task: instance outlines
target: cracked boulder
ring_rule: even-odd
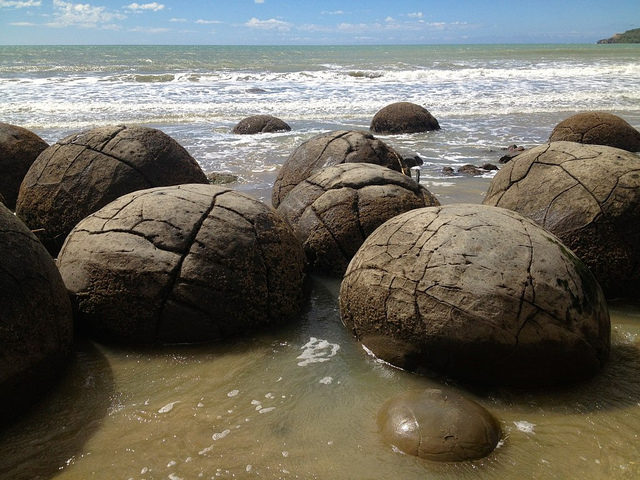
[[[409,102],[398,102],[386,106],[377,112],[371,121],[370,130],[375,133],[386,134],[394,134],[413,133],[431,131],[441,129],[437,120],[425,107]]]
[[[292,226],[305,251],[309,267],[313,270],[334,275],[343,275],[349,262],[364,240],[380,225],[390,218],[412,209],[440,204],[436,198],[408,176],[381,166],[365,163],[346,163],[322,169],[297,185],[285,198],[277,210]]]
[[[199,342],[218,340],[240,334],[251,335],[257,330],[293,316],[302,302],[303,252],[289,226],[270,208],[255,199],[220,186],[192,184],[143,190],[123,196],[81,221],[69,235],[60,253],[58,265],[77,312],[78,323],[99,338],[133,344]]]
[[[252,115],[254,116],[247,117],[243,119],[233,128],[232,133],[237,134],[247,134],[270,133],[285,131],[290,131],[291,127],[284,121],[276,117],[269,115]]]
[[[21,182],[32,164],[41,152],[47,148],[48,144],[33,132],[18,126],[0,122],[0,196],[4,197],[6,206],[11,209],[15,209],[16,201]]]
[[[409,175],[409,170],[402,157],[394,150],[383,142],[367,132],[359,131],[347,131],[341,130],[318,135],[303,143],[294,150],[281,167],[275,181],[272,193],[272,205],[277,208],[286,195],[299,183],[321,168],[346,163],[370,163],[384,166]]]
[[[574,115],[562,121],[555,127],[550,136],[549,142],[566,141],[588,144],[602,145],[614,147],[633,152],[640,152],[640,132],[623,119],[615,115],[604,112],[586,112]]]
[[[484,203],[510,209],[530,218],[560,238],[592,271],[608,297],[625,296],[637,296],[640,291],[640,158],[635,154],[611,147],[595,145],[586,145],[570,142],[555,142],[534,148],[518,156],[499,171],[491,182]]]
[[[53,260],[44,247],[22,222],[5,207],[0,205],[0,254],[2,261],[0,272],[0,343],[2,347],[0,357],[0,422],[15,418],[16,410],[35,402],[62,372],[71,351],[73,336],[73,324],[71,307],[67,292]]]
[[[379,411],[377,421],[380,433],[385,441],[404,453],[432,461],[453,462],[472,460],[486,457],[495,449],[501,437],[501,429],[499,423],[492,414],[479,404],[458,394],[437,389],[406,391],[388,400]]]
[[[554,236],[530,220],[510,210],[480,205],[460,204],[412,210],[385,222],[364,242],[347,269],[340,291],[340,310],[343,323],[376,356],[394,365],[411,371],[444,373],[471,383],[533,386],[562,383],[592,376],[608,358],[610,344],[610,321],[604,295],[588,268]]]
[[[120,125],[96,128],[66,137],[48,148],[36,159],[23,180],[18,197],[16,212],[37,235],[52,255],[56,256],[67,235],[80,220],[117,198],[133,191],[154,187],[190,183],[208,183],[206,176],[188,152],[174,140],[159,130],[144,127]]]

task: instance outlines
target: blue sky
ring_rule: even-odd
[[[57,0],[0,0],[0,44],[384,44],[495,43],[592,43],[615,33],[640,26],[640,0],[536,1],[422,1],[403,0],[329,1],[243,0],[236,1],[168,0],[130,2],[126,0],[91,0],[84,2]]]

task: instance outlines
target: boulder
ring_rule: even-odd
[[[256,330],[292,317],[301,306],[304,252],[288,225],[269,207],[250,197],[220,186],[192,184],[142,190],[123,196],[81,221],[69,235],[60,253],[58,265],[75,307],[79,326],[86,329],[95,337],[118,342],[140,344],[214,341],[241,334],[252,335]]]
[[[17,410],[35,402],[62,372],[71,352],[73,337],[73,324],[71,307],[65,287],[53,260],[44,247],[22,222],[5,207],[0,204],[0,256],[2,260],[0,271],[0,341],[2,348],[0,360],[0,423],[14,419]]]
[[[206,176],[209,182],[214,185],[221,185],[238,182],[239,177],[236,175],[226,173],[216,172],[211,172],[206,174]]]
[[[41,152],[48,147],[47,143],[34,133],[21,127],[0,122],[0,194],[4,199],[7,207],[14,211],[20,185],[29,168]]]
[[[437,389],[407,391],[387,401],[379,412],[377,420],[378,426],[384,440],[404,453],[432,461],[455,462],[484,458],[495,449],[501,437],[501,429],[499,423],[492,414],[479,404],[458,394]]]
[[[553,130],[548,142],[567,141],[587,144],[604,145],[614,147],[633,152],[640,152],[640,132],[620,117],[606,112],[584,112],[572,116],[559,123]]]
[[[365,163],[346,163],[322,169],[301,182],[286,196],[277,210],[290,224],[304,248],[309,266],[312,270],[342,276],[349,262],[367,236],[388,219],[411,209],[440,204],[437,199],[408,176],[381,166]]]
[[[502,164],[507,163],[520,154],[525,151],[524,147],[513,144],[503,150],[507,150],[507,154],[503,155],[498,161]]]
[[[381,165],[409,175],[409,169],[405,164],[402,156],[383,142],[367,132],[359,131],[347,131],[341,130],[318,135],[303,143],[294,150],[281,167],[274,184],[272,195],[272,203],[275,208],[296,185],[316,171],[324,167],[345,163],[369,163]]]
[[[555,142],[534,148],[520,155],[498,172],[491,182],[484,203],[510,209],[530,218],[560,238],[593,272],[608,297],[629,295],[637,298],[640,287],[640,158],[635,154],[611,147],[564,142]]]
[[[555,237],[530,220],[510,210],[480,205],[459,204],[413,210],[388,220],[367,238],[349,265],[340,289],[340,310],[343,324],[380,359],[410,371],[444,373],[470,383],[532,386],[561,384],[593,375],[607,359],[610,346],[610,321],[604,296],[597,282],[583,263]]]
[[[233,128],[232,133],[237,134],[247,134],[270,133],[282,131],[290,131],[291,127],[287,123],[280,119],[270,115],[253,115],[255,116],[250,116],[243,119]]]
[[[422,106],[408,102],[399,102],[388,105],[377,112],[374,116],[370,126],[370,130],[375,133],[386,134],[393,134],[412,133],[439,130],[440,126],[436,118],[432,116],[430,112]]]
[[[134,191],[151,187],[189,183],[208,183],[207,178],[194,159],[175,140],[158,130],[144,127],[122,125],[97,128],[67,137],[46,149],[32,165],[22,183],[18,197],[16,212],[37,235],[53,256],[57,254],[68,233],[83,218],[124,194]]]
[[[473,176],[478,176],[483,174],[486,173],[479,168],[475,166],[470,164],[466,164],[458,168],[457,172],[464,175]]]

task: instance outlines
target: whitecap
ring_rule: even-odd
[[[534,428],[536,425],[532,423],[523,420],[521,421],[515,421],[513,422],[517,429],[525,433],[534,433]]]
[[[337,354],[340,348],[339,344],[330,343],[326,340],[314,337],[310,337],[310,341],[301,347],[303,350],[302,354],[297,357],[300,361],[297,366],[306,366],[313,363],[320,363],[328,361]]]
[[[172,411],[172,410],[177,403],[180,403],[180,401],[175,401],[170,403],[169,403],[159,409],[158,412],[159,413],[163,414]]]

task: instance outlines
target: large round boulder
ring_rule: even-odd
[[[587,377],[595,373],[608,357],[610,342],[610,323],[605,299],[597,282],[583,263],[555,237],[530,220],[510,210],[479,205],[459,204],[413,210],[393,218],[382,225],[366,240],[349,265],[340,289],[340,310],[343,323],[378,357],[396,366],[413,371],[433,371],[445,373],[468,382],[517,385],[554,384]]]
[[[501,429],[499,423],[492,414],[479,404],[458,394],[437,389],[407,391],[392,398],[385,403],[379,412],[377,420],[379,429],[385,441],[404,453],[432,461],[449,462],[472,460],[485,457],[495,449],[501,437]]]
[[[313,173],[324,167],[345,163],[370,163],[380,165],[408,174],[410,173],[401,155],[383,142],[367,132],[339,130],[318,135],[303,143],[294,150],[281,167],[273,187],[272,198],[272,203],[275,208],[296,185]]]
[[[36,134],[22,127],[0,122],[0,196],[4,197],[5,205],[11,209],[15,209],[18,192],[21,182],[32,164],[41,152],[50,146]]]
[[[77,323],[99,338],[127,343],[172,343],[213,341],[239,334],[251,334],[257,329],[291,317],[298,311],[302,300],[304,252],[289,226],[269,207],[250,197],[219,186],[192,184],[143,190],[123,196],[81,221],[69,235],[60,253],[58,265],[77,312]]]
[[[425,107],[409,102],[398,102],[386,106],[377,112],[371,121],[370,130],[375,133],[386,134],[392,134],[413,133],[431,131],[441,129],[437,120]]]
[[[0,256],[2,260],[0,271],[0,371],[0,422],[14,418],[16,410],[34,402],[63,370],[71,349],[73,337],[73,324],[71,307],[65,287],[53,260],[44,247],[22,222],[5,207],[0,204]]]
[[[304,248],[309,266],[312,270],[335,275],[343,275],[349,262],[364,240],[380,225],[390,218],[412,209],[440,204],[435,197],[409,177],[385,167],[366,163],[346,163],[322,169],[297,185],[285,198],[277,210],[291,225]]]
[[[253,115],[243,119],[233,128],[232,133],[237,134],[247,134],[270,133],[285,131],[290,131],[291,127],[284,121],[276,117],[269,115]]]
[[[56,256],[68,233],[81,220],[113,200],[129,192],[152,187],[191,183],[208,183],[206,176],[188,152],[173,139],[159,130],[145,127],[120,125],[97,128],[66,137],[43,151],[30,168],[21,185],[17,203],[16,212],[37,235],[52,255]]]
[[[553,130],[548,142],[567,141],[587,144],[604,145],[618,148],[633,152],[640,152],[640,132],[619,116],[604,112],[584,112],[572,116],[559,123]]]
[[[530,218],[557,236],[590,268],[608,297],[626,295],[637,296],[640,291],[640,158],[635,154],[611,147],[564,142],[555,142],[534,148],[518,156],[499,171],[492,180],[484,204],[509,208]]]

